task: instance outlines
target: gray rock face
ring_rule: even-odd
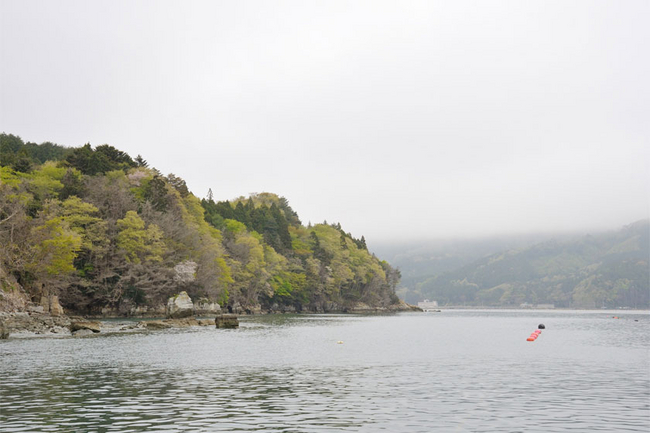
[[[48,296],[42,296],[40,303],[45,313],[49,313],[52,316],[56,317],[64,315],[64,311],[62,307],[59,302],[58,296],[54,295]]]
[[[197,315],[204,315],[221,314],[221,308],[219,304],[215,302],[211,302],[205,299],[200,299],[196,304],[196,308],[195,310]]]
[[[48,314],[37,313],[29,314],[26,312],[19,313],[0,313],[0,323],[4,324],[1,327],[5,329],[5,333],[18,334],[32,333],[35,334],[70,334],[70,319],[65,316],[52,316]]]
[[[176,296],[174,296],[169,298],[166,310],[166,316],[169,318],[181,318],[188,317],[194,315],[194,306],[191,299],[185,291],[183,291]]]
[[[50,306],[50,314],[53,316],[62,316],[64,315],[64,311],[62,306],[60,305],[59,301],[58,296],[54,295],[51,297]]]

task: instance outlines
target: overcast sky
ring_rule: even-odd
[[[649,216],[650,154],[650,1],[415,1],[340,2],[334,1],[0,1],[0,130],[34,142],[50,141],[69,146],[110,144],[135,156],[140,153],[154,168],[183,177],[194,194],[204,198],[211,187],[216,201],[267,190],[286,197],[304,222],[340,222],[345,230],[372,240],[487,235],[535,231],[614,229]]]

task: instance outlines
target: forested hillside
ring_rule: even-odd
[[[441,305],[508,306],[519,306],[523,304],[553,304],[557,307],[596,308],[609,307],[650,308],[650,281],[649,222],[645,220],[630,225],[617,232],[589,235],[571,239],[545,241],[526,248],[508,250],[482,258],[460,268],[434,276],[416,284],[414,290],[416,296],[437,300]]]
[[[395,294],[400,272],[367,251],[364,238],[356,239],[338,225],[321,224],[305,227],[285,198],[267,193],[225,201],[215,201],[211,191],[202,201],[190,192],[184,180],[173,174],[163,175],[139,155],[135,158],[109,145],[69,148],[50,143],[25,143],[17,136],[0,133],[0,279],[4,293],[21,290],[34,300],[45,294],[57,293],[66,309],[94,315],[107,310],[128,314],[161,304],[170,296],[185,289],[193,299],[217,302],[224,308],[235,312],[269,310],[323,311],[344,310],[363,303],[375,307],[395,306],[399,301]]]

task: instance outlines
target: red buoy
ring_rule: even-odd
[[[531,334],[527,339],[527,341],[535,341],[541,334],[541,330],[538,329],[531,333]]]

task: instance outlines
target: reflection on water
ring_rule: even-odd
[[[448,311],[437,315],[417,314],[375,317],[351,316],[271,316],[244,319],[241,330],[200,329],[82,339],[40,340],[11,340],[0,343],[0,432],[26,431],[89,432],[267,431],[290,432],[351,431],[427,432],[432,431],[512,432],[609,431],[647,431],[650,426],[650,362],[647,315],[628,315],[615,322],[609,316],[572,313],[525,313]],[[536,343],[527,343],[526,338],[541,320],[548,326]]]

